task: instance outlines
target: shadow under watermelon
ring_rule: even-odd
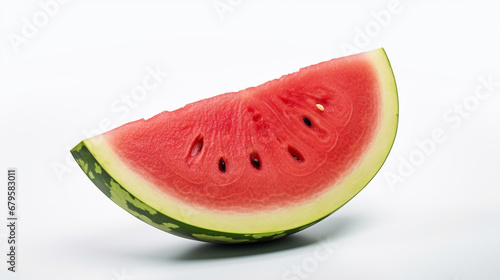
[[[173,256],[171,254],[168,258],[172,260],[183,261],[193,261],[253,256],[297,249],[302,247],[319,245],[324,247],[327,246],[331,249],[338,247],[338,240],[342,237],[358,229],[363,217],[335,215],[326,218],[322,222],[300,232],[277,240],[259,243],[236,244],[224,245],[226,244],[203,243],[189,248],[185,251]]]

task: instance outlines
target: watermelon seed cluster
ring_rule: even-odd
[[[194,156],[200,153],[203,146],[203,137],[198,137],[195,142],[191,150],[191,156]],[[257,152],[253,151],[250,155],[250,162],[255,169],[260,170],[261,166],[261,160]],[[288,145],[288,152],[296,161],[300,162],[304,161],[304,158],[300,152],[296,149]],[[220,156],[218,166],[220,172],[225,173],[226,171],[226,162],[224,158]],[[312,128],[312,123],[310,119],[304,116],[302,119],[305,125]],[[315,104],[319,111],[323,111],[324,107],[320,104]],[[259,115],[253,117],[253,121],[259,121],[262,117]],[[250,107],[249,112],[253,113],[254,109]]]

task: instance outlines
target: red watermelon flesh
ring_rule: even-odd
[[[288,208],[311,212],[311,223],[334,211],[362,189],[375,174],[385,160],[394,139],[397,125],[397,97],[392,70],[382,49],[320,63],[255,87],[202,100],[171,112],[165,111],[147,120],[140,120],[122,126],[98,137],[86,140],[87,146],[101,167],[124,189],[134,197],[157,211],[199,228],[238,234],[238,227],[228,226],[229,221],[240,218],[250,223],[258,224],[258,219],[265,219],[252,231],[248,225],[241,227],[242,233],[254,233],[282,232],[304,224],[304,220],[292,225],[279,225],[276,218],[265,221],[266,214],[284,213]],[[212,212],[214,219],[228,218],[228,222],[219,221],[205,222]],[[331,207],[326,203],[333,193],[338,193]],[[189,209],[190,215],[181,215],[182,209]],[[200,212],[200,218],[192,217]],[[282,217],[288,221],[292,217]]]
[[[186,203],[215,210],[228,210],[240,212],[259,211],[296,204],[309,200],[321,193],[355,165],[372,138],[378,124],[376,71],[368,63],[361,63],[351,71],[347,72],[337,64],[324,63],[241,92],[222,95],[194,103],[173,112],[164,112],[146,121],[139,121],[110,132],[108,138],[110,145],[131,169],[150,181],[162,191]],[[349,81],[349,88],[345,88],[337,81]],[[253,157],[257,157],[260,167],[256,167],[252,162]],[[319,110],[316,104],[324,107],[323,111]]]

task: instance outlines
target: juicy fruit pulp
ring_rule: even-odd
[[[196,102],[172,112],[163,112],[150,119],[133,122],[99,136],[85,140],[72,150],[73,155],[93,182],[116,203],[140,219],[161,229],[181,236],[200,240],[227,243],[261,241],[281,237],[305,228],[330,214],[349,200],[365,186],[381,167],[393,143],[397,126],[397,94],[393,74],[384,51],[380,49],[374,51],[337,59],[310,66],[259,86],[234,93],[229,93]]]

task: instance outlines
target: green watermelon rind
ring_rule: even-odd
[[[166,215],[156,210],[133,195],[125,189],[111,176],[106,171],[96,159],[85,144],[85,139],[72,149],[71,153],[80,167],[90,180],[110,199],[122,208],[137,218],[157,228],[175,235],[186,238],[201,241],[226,244],[260,242],[274,240],[292,234],[310,226],[318,221],[293,229],[282,231],[255,234],[249,233],[236,233],[216,231],[198,227],[182,222]]]

